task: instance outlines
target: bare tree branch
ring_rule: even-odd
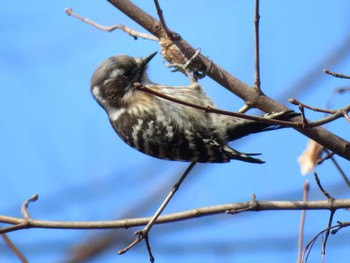
[[[155,224],[161,224],[192,219],[207,216],[219,214],[225,214],[229,211],[258,211],[281,210],[330,210],[335,209],[350,208],[350,199],[339,199],[332,202],[327,200],[317,201],[310,201],[306,202],[302,201],[255,201],[256,205],[252,206],[251,201],[245,202],[240,202],[199,208],[191,210],[159,216],[159,217]],[[0,216],[0,222],[13,225],[9,227],[0,228],[0,234],[22,229],[35,228],[60,229],[108,229],[127,228],[146,225],[150,221],[151,217],[125,219],[109,221],[76,222],[58,221],[50,221],[20,218],[5,216]]]

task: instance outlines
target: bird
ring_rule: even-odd
[[[205,163],[224,163],[234,160],[238,160],[251,163],[265,163],[262,159],[252,157],[260,153],[245,153],[237,151],[228,145],[229,142],[254,133],[281,128],[281,126],[257,122],[240,118],[207,112],[187,106],[176,103],[135,88],[135,83],[139,83],[156,92],[187,102],[206,107],[215,107],[214,103],[206,94],[203,88],[197,81],[185,86],[173,86],[154,83],[148,78],[147,71],[148,64],[157,53],[157,51],[143,58],[124,55],[115,55],[102,62],[94,72],[91,79],[91,92],[96,101],[106,112],[113,128],[122,140],[130,146],[143,153],[157,158],[169,160]],[[264,115],[265,118],[276,119],[287,119],[295,116],[289,111],[284,112],[275,112]]]

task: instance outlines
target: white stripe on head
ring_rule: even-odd
[[[96,85],[92,87],[92,90],[91,90],[94,97],[102,106],[106,107],[108,103],[107,102],[101,95],[100,88],[98,85]]]
[[[118,78],[125,73],[124,71],[118,68],[117,68],[113,70],[108,77],[103,83],[103,85],[105,85],[109,83],[109,82],[113,82],[114,80]]]

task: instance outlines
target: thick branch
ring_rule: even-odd
[[[191,219],[218,214],[223,214],[228,212],[232,213],[236,213],[248,211],[288,210],[333,210],[345,208],[350,208],[350,199],[339,199],[331,202],[327,200],[323,201],[310,201],[306,202],[302,201],[254,201],[255,203],[253,207],[250,202],[240,202],[228,204],[206,207],[199,208],[182,212],[164,215],[159,217],[155,223],[156,224],[160,224]],[[124,219],[120,220],[108,221],[84,222],[51,221],[19,218],[5,216],[0,216],[0,222],[13,225],[9,227],[0,228],[0,234],[2,233],[29,228],[44,228],[67,229],[106,229],[127,228],[145,225],[150,221],[151,217],[144,218]]]
[[[250,107],[254,107],[266,112],[281,111],[289,110],[287,107],[268,97],[257,89],[253,88],[236,78],[204,56],[200,54],[193,64],[195,69],[203,72],[221,85],[226,88],[245,101],[246,105]],[[107,0],[113,5],[158,38],[162,40],[167,38],[167,34],[162,29],[160,23],[158,21],[128,0]],[[303,129],[294,128],[298,131],[310,138],[344,158],[350,161],[350,143],[336,135],[320,127]],[[196,50],[180,37],[177,38],[171,40],[171,44],[176,46],[187,59],[191,58]],[[174,63],[182,64],[184,61],[169,61],[170,63]],[[301,121],[301,117],[295,117],[295,121]],[[181,56],[172,56],[173,59],[177,59]],[[178,35],[174,33],[173,35]]]

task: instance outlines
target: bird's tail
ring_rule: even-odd
[[[233,123],[233,125],[229,125],[227,131],[228,141],[232,141],[248,135],[251,134],[256,133],[284,128],[283,126],[264,123],[248,120],[241,120],[243,121]],[[283,120],[287,120],[294,117],[299,116],[300,114],[293,111],[286,111],[282,112],[276,112],[268,113],[262,116],[263,117],[269,119]]]
[[[225,146],[223,150],[225,150],[224,151],[230,159],[234,159],[242,161],[251,163],[255,163],[260,164],[265,163],[264,161],[260,159],[254,158],[251,156],[262,155],[259,153],[243,153],[236,150],[228,146]]]

